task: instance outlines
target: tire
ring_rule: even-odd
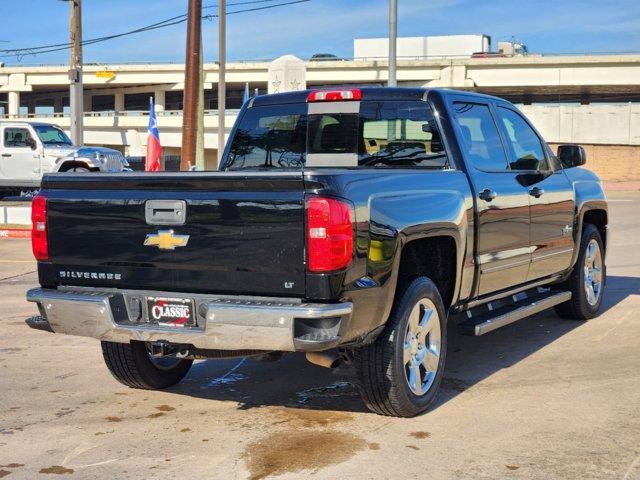
[[[360,392],[365,403],[370,410],[381,415],[401,417],[413,417],[425,411],[435,399],[443,374],[445,364],[447,338],[445,309],[440,295],[434,283],[428,277],[418,277],[409,283],[404,292],[397,298],[384,330],[373,343],[354,350],[354,363],[359,381]],[[411,325],[415,325],[417,317],[418,327],[423,327],[416,339],[412,337]],[[416,379],[416,372],[420,375],[419,388]],[[436,349],[438,333],[440,339]],[[429,353],[438,352],[437,356]],[[418,360],[423,355],[424,361]],[[412,317],[415,321],[410,325]]]
[[[87,168],[83,167],[75,167],[67,170],[68,172],[81,173],[88,173],[91,171]]]
[[[145,342],[132,342],[128,344],[102,341],[102,349],[104,360],[112,375],[121,383],[132,388],[154,390],[168,388],[180,382],[187,374],[194,360],[169,357],[157,360],[152,360],[148,353]],[[169,363],[159,360],[173,360]]]
[[[602,303],[605,291],[606,279],[606,269],[603,242],[598,230],[593,224],[586,224],[583,230],[580,245],[580,251],[571,275],[561,286],[572,293],[572,299],[556,306],[555,311],[561,318],[577,320],[587,320],[593,318],[597,315]],[[597,247],[596,261],[592,261],[593,270],[590,269],[588,259],[595,243]],[[592,284],[592,293],[587,286],[589,273],[594,280]],[[595,281],[599,277],[599,287],[596,293]],[[597,295],[594,302],[593,294]],[[599,258],[599,268],[597,265]]]

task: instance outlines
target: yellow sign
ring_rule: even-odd
[[[161,230],[156,234],[148,234],[145,239],[144,246],[156,246],[162,250],[175,250],[176,247],[182,247],[186,246],[190,237],[189,235],[176,235],[173,230]]]
[[[116,73],[112,71],[97,71],[96,73],[96,77],[99,78],[104,78],[110,80],[114,79],[116,77]]]

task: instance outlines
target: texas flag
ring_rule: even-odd
[[[150,106],[148,130],[148,135],[146,156],[145,171],[160,171],[160,160],[162,153],[162,148],[159,137],[159,131],[158,133],[153,96],[150,99]]]

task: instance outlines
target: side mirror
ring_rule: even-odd
[[[36,150],[37,146],[37,145],[34,139],[30,137],[28,137],[25,142],[27,146],[33,150]]]
[[[570,168],[580,166],[586,164],[586,153],[583,147],[576,145],[559,145],[557,151],[557,156],[561,163],[564,168]]]

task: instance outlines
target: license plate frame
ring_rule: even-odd
[[[179,329],[188,328],[192,328],[197,326],[195,312],[195,302],[193,298],[179,297],[163,297],[147,296],[145,299],[147,309],[148,323],[160,326]]]

